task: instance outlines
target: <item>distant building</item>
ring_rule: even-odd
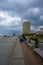
[[[40,28],[40,33],[43,34],[43,28]]]
[[[13,33],[13,36],[15,36],[15,33]]]
[[[40,28],[40,30],[36,32],[36,35],[43,35],[43,28]]]
[[[30,33],[30,22],[28,21],[24,21],[23,26],[23,32],[26,33]]]

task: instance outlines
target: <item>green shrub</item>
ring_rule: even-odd
[[[22,34],[23,41],[27,40],[26,39],[24,34]]]
[[[22,36],[20,35],[17,37],[20,38]]]
[[[38,45],[39,43],[38,38],[35,36],[31,36],[29,39],[29,44],[31,40],[34,40],[35,41],[35,45]]]

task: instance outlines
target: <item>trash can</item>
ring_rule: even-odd
[[[19,40],[20,43],[24,41],[23,40],[21,37]]]

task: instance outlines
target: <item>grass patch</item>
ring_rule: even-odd
[[[43,36],[36,36],[39,40],[43,40]]]
[[[31,40],[34,40],[35,41],[35,45],[38,45],[39,43],[38,38],[35,36],[30,36],[29,39],[29,44]]]

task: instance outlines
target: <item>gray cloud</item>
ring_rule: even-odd
[[[20,26],[23,22],[23,19],[27,19],[30,20],[32,26],[36,29],[38,29],[36,28],[42,25],[43,27],[43,20],[40,20],[40,16],[43,15],[43,0],[0,0],[0,11],[5,12],[7,12],[8,15],[12,17],[19,16],[17,17],[21,17],[21,21],[19,23]],[[18,26],[14,24],[12,20],[12,26],[11,24],[10,28],[16,28]],[[4,20],[7,18],[1,17],[0,18],[0,23],[3,19]],[[0,28],[1,30],[1,26]]]

